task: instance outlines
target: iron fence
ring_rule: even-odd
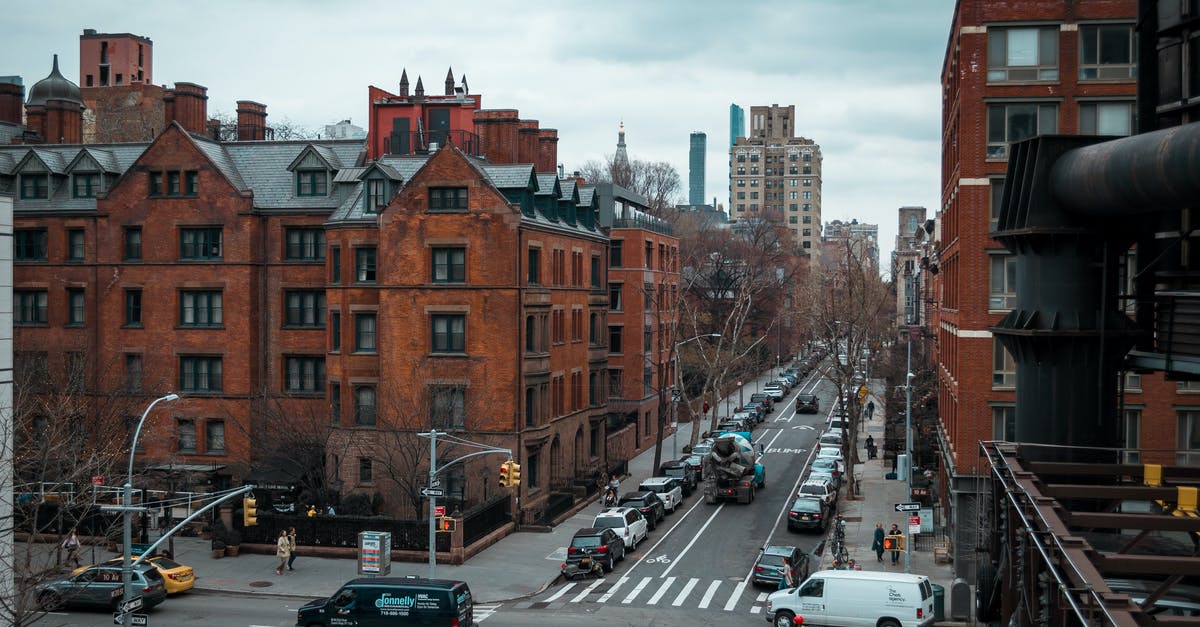
[[[304,515],[284,514],[260,512],[256,526],[241,529],[243,542],[266,544],[274,544],[279,536],[280,531],[294,526],[297,531],[297,539],[299,545],[339,547],[357,547],[359,531],[391,532],[393,550],[428,551],[428,520],[397,520],[375,517],[340,516],[320,516],[310,518]],[[438,551],[450,551],[450,534],[437,534],[436,547]]]
[[[510,501],[509,496],[499,496],[490,501],[469,510],[463,515],[463,540],[464,546],[469,546],[511,520]]]

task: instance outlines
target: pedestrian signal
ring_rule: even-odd
[[[883,544],[885,550],[890,551],[905,551],[905,536],[898,534],[896,535],[889,535],[885,537]]]
[[[454,532],[456,528],[456,521],[453,517],[447,516],[441,516],[437,518],[436,530],[439,532]]]

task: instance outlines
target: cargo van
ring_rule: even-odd
[[[766,620],[779,627],[793,627],[795,616],[801,616],[805,625],[833,625],[849,627],[926,627],[934,623],[934,603],[932,587],[927,577],[920,575],[872,571],[826,570],[815,573],[796,588],[777,591],[768,596]]]
[[[407,577],[380,577],[376,578],[360,578],[349,581],[330,597],[312,600],[298,610],[296,627],[323,627],[340,626],[371,627],[421,625],[448,627],[470,627],[473,623],[472,597],[468,585],[461,581]]]

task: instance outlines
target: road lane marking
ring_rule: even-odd
[[[552,602],[556,600],[575,587],[576,583],[572,582],[567,584],[545,600],[547,602]]]
[[[674,600],[672,605],[677,607],[681,605],[699,581],[699,578],[691,578]]]
[[[763,609],[764,608],[760,605],[756,605],[751,607],[750,611],[752,614],[756,614],[760,613]]]
[[[648,605],[656,605],[661,598],[673,584],[676,578],[674,577],[668,577],[661,585],[659,589],[647,602]]]
[[[745,588],[747,582],[743,580],[736,585],[732,594],[724,607],[724,611],[733,611],[737,603],[740,599],[741,595]]]
[[[643,577],[642,581],[622,600],[622,604],[630,604],[645,587],[650,581],[652,577]]]
[[[683,557],[697,541],[702,535],[704,531],[720,512],[724,508],[724,503],[720,503],[710,516],[696,533],[692,539],[674,559],[674,560],[659,577],[666,577],[677,564],[679,564]],[[700,499],[688,513],[689,513],[702,503],[704,499]],[[647,552],[651,552],[657,547],[658,543]],[[660,544],[670,532],[667,533],[659,542]],[[630,570],[637,566],[636,563]],[[675,527],[671,527],[673,532]]]
[[[702,598],[698,607],[700,609],[707,609],[721,582],[720,580],[715,580],[710,585]]]
[[[613,596],[620,586],[629,579],[628,575],[621,577],[606,593],[599,598],[597,602],[603,603]]]
[[[600,585],[606,581],[602,578],[596,581],[585,589],[570,601],[572,603],[578,603],[584,599]],[[619,581],[617,585],[619,585]]]

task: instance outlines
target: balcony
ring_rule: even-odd
[[[394,132],[384,138],[384,153],[391,155],[425,155],[448,143],[454,146],[464,153],[470,156],[480,156],[480,143],[478,135],[468,131],[458,130],[449,131],[428,131]]]

